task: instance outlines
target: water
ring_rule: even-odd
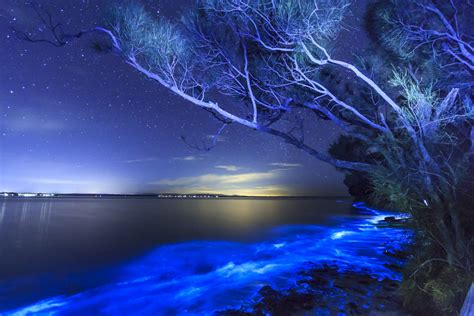
[[[50,314],[85,315],[99,313],[113,315],[139,314],[143,315],[210,314],[214,311],[248,305],[261,287],[268,284],[280,290],[292,286],[298,278],[298,272],[311,262],[336,261],[342,266],[346,264],[369,270],[377,277],[399,279],[401,275],[383,266],[396,260],[382,254],[387,246],[397,248],[409,235],[404,229],[378,229],[372,223],[385,216],[359,205],[358,209],[345,202],[329,199],[227,199],[205,200],[111,199],[6,199],[0,202],[0,310],[8,314]]]

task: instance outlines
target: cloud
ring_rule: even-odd
[[[134,188],[129,180],[125,178],[119,178],[111,177],[104,174],[100,175],[96,174],[84,175],[71,174],[68,178],[59,176],[55,177],[43,177],[39,176],[35,178],[11,178],[6,180],[10,183],[11,191],[24,192],[62,193],[126,193],[133,192]]]
[[[202,160],[202,158],[201,157],[193,156],[188,156],[184,157],[179,157],[173,158],[174,160],[183,161],[191,161]]]
[[[215,186],[232,185],[262,181],[278,178],[278,171],[270,171],[268,172],[263,172],[234,174],[230,175],[208,174],[190,177],[184,177],[172,179],[164,179],[156,181],[151,183],[152,184],[176,187],[186,187]]]
[[[42,118],[40,116],[32,114],[28,114],[23,116],[5,119],[5,124],[7,128],[15,132],[20,132],[24,133],[29,132],[54,132],[70,128],[70,125],[66,125],[64,121],[58,119]]]
[[[257,196],[281,196],[285,195],[289,196],[295,194],[293,188],[287,186],[281,185],[269,185],[267,186],[260,186],[254,187],[247,189],[229,190],[223,194],[230,194],[228,195],[234,194],[238,195]],[[214,192],[210,191],[211,194],[215,193],[219,193],[218,191]]]
[[[146,157],[148,158],[143,158],[127,160],[121,161],[124,163],[137,163],[148,162],[155,161],[158,159],[155,157]]]
[[[45,184],[69,185],[88,184],[94,181],[80,180],[63,179],[55,178],[31,178],[26,180],[32,183]]]
[[[243,169],[243,168],[235,166],[236,165],[219,165],[214,167],[218,169],[223,169],[227,171],[231,171],[233,172]]]
[[[152,185],[159,186],[161,191],[185,193],[203,193],[237,195],[270,196],[287,195],[292,194],[292,188],[271,183],[279,180],[282,175],[282,170],[276,169],[265,172],[260,172],[233,174],[215,174],[211,173],[190,177],[183,177],[171,179],[162,179],[149,183]]]
[[[270,163],[271,166],[279,167],[284,168],[297,168],[302,167],[302,164],[296,163],[288,163],[280,162],[276,162],[274,163]]]

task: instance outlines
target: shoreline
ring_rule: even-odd
[[[316,312],[330,315],[342,313],[352,315],[376,315],[380,313],[388,313],[393,316],[403,316],[409,314],[403,310],[402,297],[398,292],[402,281],[386,277],[376,277],[367,269],[361,269],[349,263],[334,260],[329,262],[308,262],[309,268],[296,272],[303,277],[298,281],[296,286],[283,290],[276,290],[270,286],[263,286],[254,299],[255,304],[237,309],[229,309],[216,312],[219,316],[282,315],[305,315],[309,312]],[[410,255],[406,250],[409,244],[400,249],[384,248],[384,255],[401,260],[398,264],[383,264],[390,269],[401,273]],[[392,216],[387,216],[373,225],[382,229],[409,228],[409,221],[405,218],[396,218]],[[364,206],[363,209],[371,209]]]

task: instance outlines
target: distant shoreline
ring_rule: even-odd
[[[47,194],[43,193],[23,193],[6,192],[0,193],[0,197],[7,198],[52,198],[50,199],[59,198],[144,198],[167,199],[236,199],[240,198],[245,199],[349,199],[353,200],[351,196],[259,196],[237,195],[213,194],[200,193],[192,194],[165,193],[149,194],[114,194],[70,193]]]

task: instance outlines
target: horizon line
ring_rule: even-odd
[[[118,196],[153,196],[166,195],[195,196],[199,196],[206,195],[210,196],[233,197],[290,197],[295,198],[302,197],[315,197],[348,198],[353,198],[349,195],[247,195],[235,194],[213,193],[182,193],[174,192],[140,193],[84,193],[70,192],[66,193],[48,192],[27,192],[5,191],[0,191],[0,194],[34,194],[38,195],[42,194],[57,195],[84,195],[95,196],[99,195]]]

